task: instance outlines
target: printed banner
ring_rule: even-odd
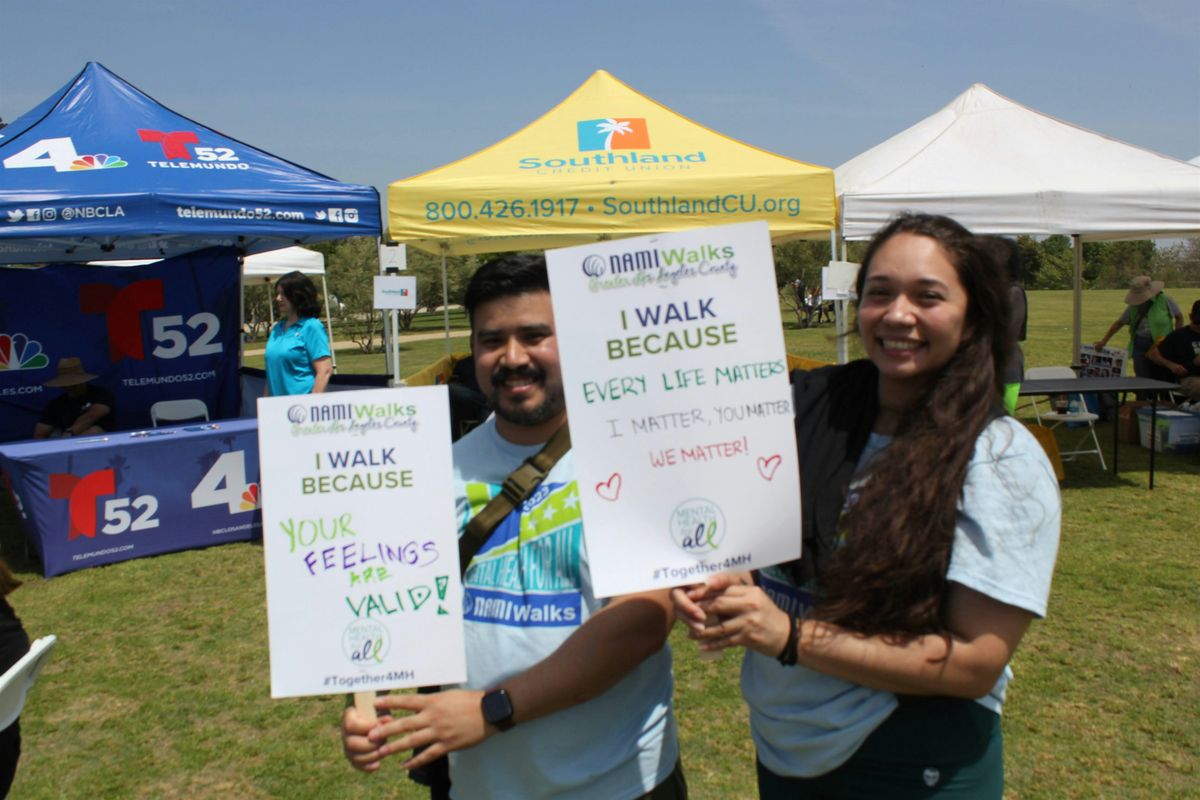
[[[315,695],[462,682],[466,677],[447,389],[439,386],[360,391],[346,394],[260,398],[258,411],[264,495],[264,538],[272,697]]]
[[[259,512],[258,444],[254,419],[217,422],[110,434],[106,436],[29,441],[0,445],[0,458],[23,530],[40,554],[46,576],[153,555],[257,538],[261,527]]]
[[[195,398],[203,399],[213,420],[237,416],[239,408],[238,359],[240,268],[235,250],[218,249],[135,267],[104,267],[82,264],[53,264],[40,268],[0,268],[0,442],[30,438],[43,408],[62,391],[43,384],[55,376],[60,358],[79,357],[86,372],[97,376],[94,382],[114,395],[116,423],[120,430],[150,426],[149,407],[159,400]]]
[[[797,558],[800,552],[798,471],[791,397],[767,224],[751,223],[547,251],[549,273],[590,566],[598,597],[700,582],[714,572],[757,568]]]

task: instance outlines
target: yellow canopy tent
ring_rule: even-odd
[[[835,228],[837,213],[832,170],[789,159],[728,138],[671,111],[601,70],[553,109],[519,132],[469,157],[388,186],[388,238],[442,255],[544,249],[606,239],[765,219],[775,241],[823,234]]]

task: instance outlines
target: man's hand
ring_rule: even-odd
[[[367,737],[377,748],[378,758],[419,747],[427,747],[419,754],[403,763],[405,770],[420,767],[448,753],[477,745],[494,732],[483,720],[481,703],[484,692],[467,690],[449,690],[433,694],[399,694],[387,695],[376,699],[375,706],[381,714],[396,710],[411,711],[411,715],[395,718],[381,716],[379,723],[372,728]]]
[[[364,772],[373,772],[379,769],[381,760],[386,754],[381,751],[377,743],[368,738],[368,733],[378,724],[377,720],[364,718],[352,705],[344,709],[341,726],[344,754],[354,768]],[[387,718],[381,718],[379,722],[386,721]]]
[[[1182,365],[1172,361],[1168,361],[1166,366],[1173,374],[1179,377],[1185,377],[1188,373],[1187,368]]]

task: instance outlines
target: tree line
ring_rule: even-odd
[[[386,315],[373,309],[373,279],[379,272],[377,243],[373,238],[360,237],[310,246],[325,255],[330,308],[338,337],[354,341],[366,353],[381,349]],[[1168,287],[1200,287],[1200,238],[1173,242],[1149,240],[1083,243],[1083,278],[1085,288],[1125,289],[1133,277],[1144,274],[1166,282]],[[1069,289],[1072,284],[1074,256],[1070,237],[1061,235],[1039,238],[1022,235],[1016,240],[1022,256],[1023,284],[1027,289]],[[800,317],[803,310],[797,302],[794,287],[797,280],[809,287],[820,285],[821,270],[830,260],[829,239],[791,241],[774,247],[776,280],[781,300]],[[417,277],[417,311],[435,311],[443,304],[441,257],[409,247],[407,275]],[[447,295],[450,306],[461,305],[468,280],[481,263],[493,255],[447,256]],[[246,319],[255,336],[265,336],[272,293],[271,287],[252,287],[246,290]],[[867,243],[848,243],[848,259],[861,262]],[[411,331],[416,312],[400,312],[400,330]]]

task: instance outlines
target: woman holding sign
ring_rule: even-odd
[[[869,359],[794,376],[802,487],[803,559],[750,575],[723,574],[673,594],[678,614],[705,651],[743,646],[742,690],[750,707],[761,797],[1002,797],[1003,759],[999,714],[1011,674],[1007,665],[1033,618],[1044,616],[1059,535],[1060,503],[1054,472],[1037,443],[1021,424],[1003,414],[1002,397],[1009,311],[1003,272],[971,233],[945,217],[906,215],[891,222],[871,242],[858,277],[857,328]]]
[[[326,332],[319,319],[320,307],[315,286],[309,278],[298,271],[293,271],[280,277],[275,286],[275,302],[280,319],[271,329],[265,353],[266,396],[277,396],[324,392],[332,373],[330,346]]]

